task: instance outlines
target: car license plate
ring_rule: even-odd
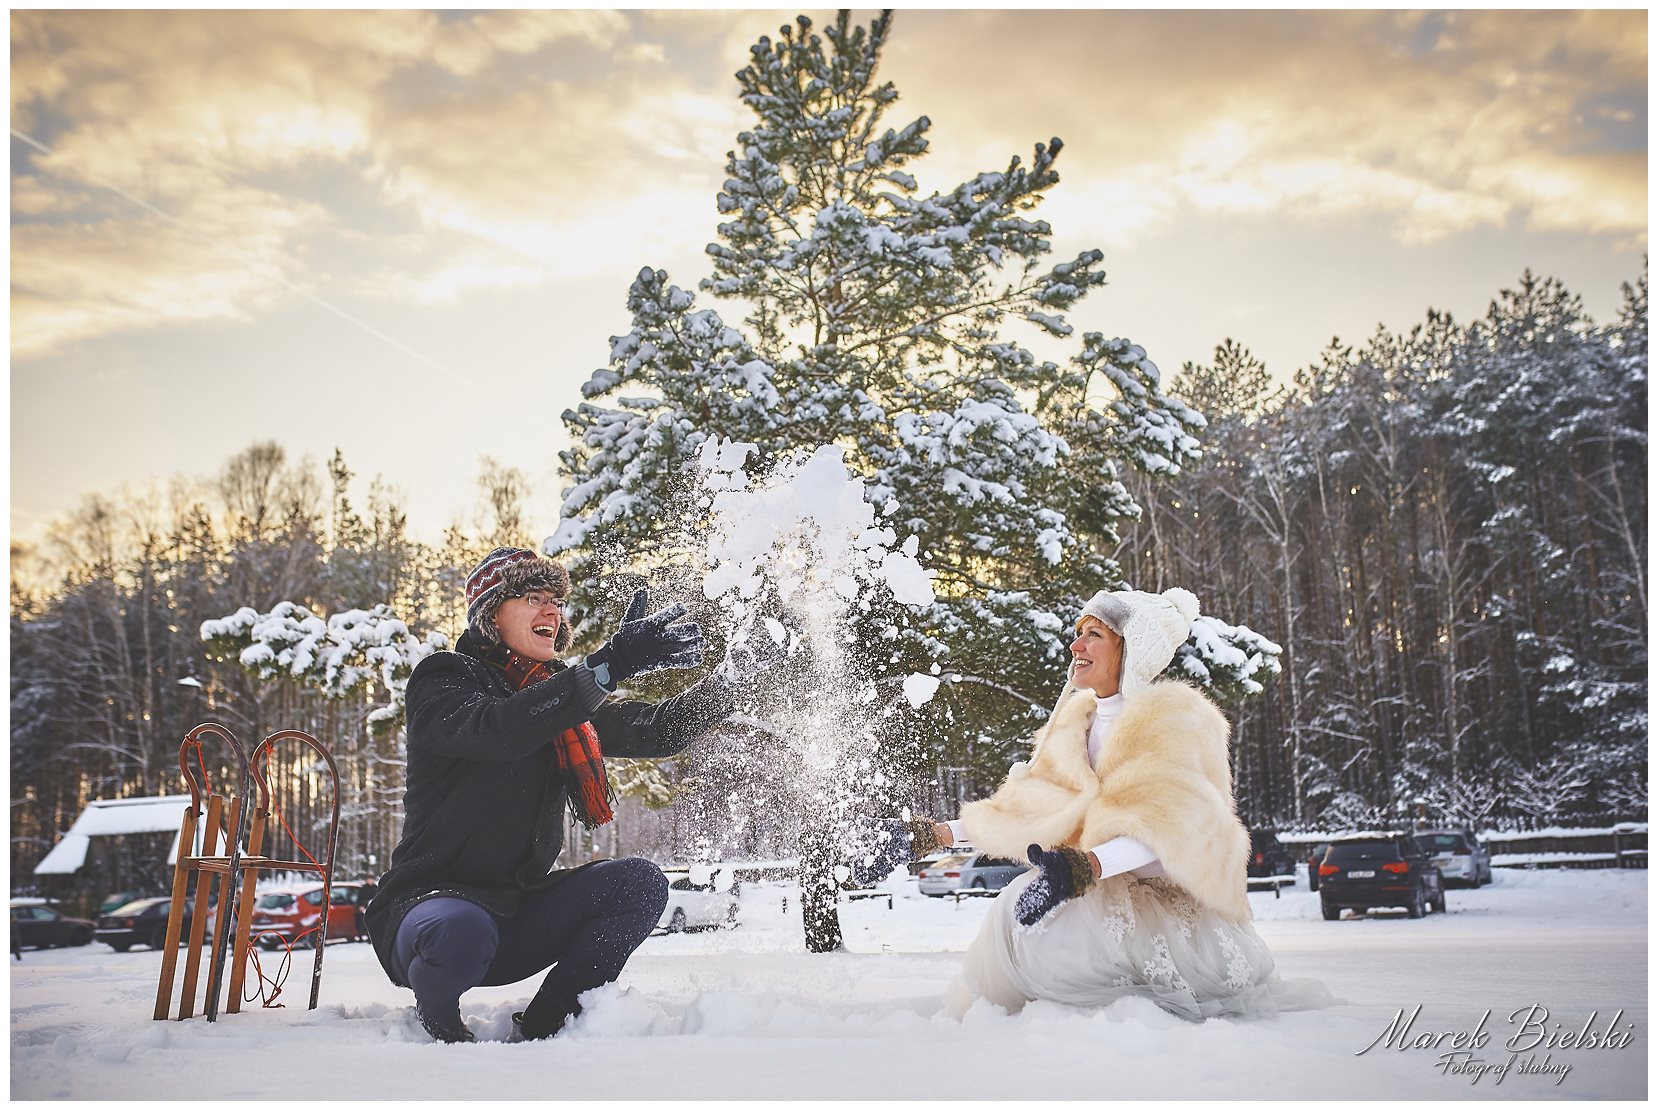
[[[1353,870],[1346,873],[1349,878],[1374,878],[1375,874],[1374,870]]]

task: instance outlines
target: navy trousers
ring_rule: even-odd
[[[471,987],[509,985],[552,967],[523,1015],[525,1037],[548,1037],[581,1010],[576,999],[583,992],[616,979],[631,954],[653,930],[667,901],[667,880],[655,864],[637,857],[585,865],[550,890],[525,894],[517,915],[500,918],[465,899],[436,897],[417,903],[402,920],[394,945],[394,958],[424,1011],[437,1014],[454,1011],[462,994]]]

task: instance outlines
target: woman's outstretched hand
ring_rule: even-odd
[[[1045,850],[1036,844],[1030,844],[1027,855],[1030,863],[1041,870],[1041,874],[1027,886],[1018,898],[1015,908],[1016,919],[1023,925],[1031,926],[1063,902],[1085,892],[1094,883],[1094,870],[1089,855],[1069,846],[1059,846],[1052,850]]]
[[[935,823],[926,818],[903,819],[893,817],[876,820],[868,835],[871,845],[867,853],[852,863],[853,882],[863,885],[884,879],[896,867],[910,864],[938,848]]]

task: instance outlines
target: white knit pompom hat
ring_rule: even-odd
[[[1198,600],[1190,591],[1173,587],[1160,594],[1131,590],[1099,592],[1084,605],[1082,617],[1093,616],[1124,638],[1124,655],[1120,692],[1129,699],[1150,685],[1169,665],[1179,648],[1189,637],[1191,626],[1200,611]]]

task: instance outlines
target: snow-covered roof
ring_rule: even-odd
[[[1514,840],[1528,838],[1565,838],[1583,836],[1602,836],[1617,833],[1648,832],[1647,822],[1621,822],[1614,826],[1576,827],[1551,826],[1527,830],[1500,830],[1488,828],[1480,832],[1481,839]]]
[[[180,828],[183,816],[190,803],[189,795],[165,796],[91,801],[61,840],[34,869],[34,874],[73,874],[84,865],[91,837],[138,833],[173,832]],[[176,839],[168,854],[168,863],[175,863],[177,858]]]
[[[1614,833],[1644,833],[1648,831],[1647,822],[1622,822],[1614,826],[1596,827],[1564,827],[1556,826],[1527,830],[1488,827],[1477,831],[1477,839],[1504,841],[1544,838],[1566,838],[1610,835]],[[1313,844],[1354,837],[1395,837],[1406,831],[1414,834],[1443,831],[1457,832],[1471,827],[1452,824],[1429,829],[1380,831],[1329,830],[1278,831],[1277,835],[1280,842],[1288,846]]]

